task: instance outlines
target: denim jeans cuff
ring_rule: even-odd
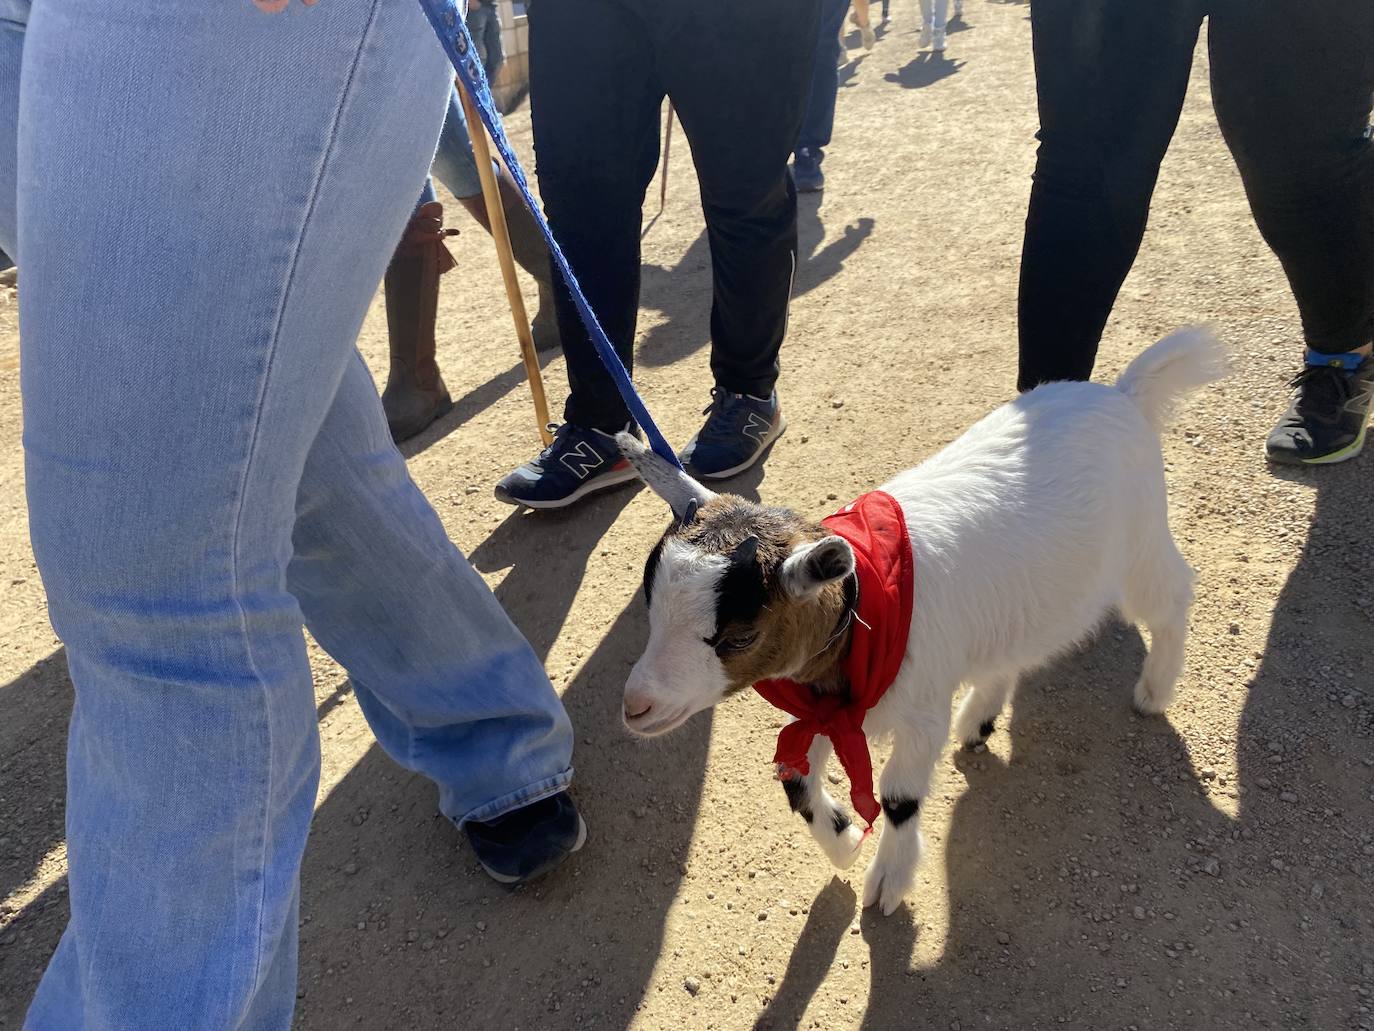
[[[569,767],[562,773],[526,786],[480,806],[461,816],[446,814],[460,830],[468,821],[484,822],[567,789],[573,778],[573,768]]]

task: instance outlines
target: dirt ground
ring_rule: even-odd
[[[812,1028],[1349,1029],[1374,1027],[1374,676],[1370,458],[1322,471],[1271,472],[1260,451],[1296,363],[1299,326],[1280,268],[1258,235],[1212,116],[1201,47],[1191,94],[1161,178],[1148,239],[1106,333],[1099,370],[1108,379],[1144,344],[1185,322],[1212,321],[1238,357],[1235,377],[1187,406],[1166,440],[1174,529],[1200,580],[1180,698],[1163,719],[1135,717],[1128,696],[1145,648],[1136,630],[1113,624],[1073,656],[1024,678],[1011,718],[981,755],[947,754],[923,817],[928,851],[909,904],[888,919],[858,910],[863,863],[835,877],[772,781],[768,762],[780,716],[755,696],[737,698],[657,743],[631,741],[618,721],[622,684],[646,637],[640,567],[667,514],[649,494],[629,487],[562,515],[518,514],[492,499],[493,481],[538,447],[490,242],[469,229],[455,242],[461,269],[443,282],[441,356],[457,409],[405,451],[447,526],[544,659],[577,725],[576,791],[591,828],[587,848],[544,882],[509,894],[483,877],[457,831],[437,816],[434,787],[394,766],[372,742],[342,670],[313,648],[324,755],[323,787],[304,867],[300,1028]],[[871,54],[849,51],[824,197],[802,198],[800,259],[781,392],[791,425],[768,462],[733,487],[817,515],[939,448],[1013,391],[1017,260],[1033,155],[1034,99],[1026,6],[973,0],[943,59],[915,55],[914,2],[897,0],[894,24]],[[15,306],[0,303],[0,749],[0,1026],[16,1027],[66,918],[62,813],[64,732],[72,693],[29,549],[23,500]],[[686,442],[707,399],[708,254],[685,140],[677,140],[667,211],[646,226],[638,381],[671,440]],[[379,301],[361,339],[374,370],[384,373],[385,336]],[[561,359],[544,370],[556,405],[566,390]],[[528,154],[528,112],[518,112],[509,127]]]

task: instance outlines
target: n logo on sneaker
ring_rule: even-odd
[[[771,421],[765,419],[757,413],[751,411],[748,415],[748,419],[741,432],[761,446],[764,442],[772,425]]]
[[[596,452],[592,445],[586,441],[581,441],[559,459],[579,480],[584,479],[592,472],[605,464],[605,458]]]

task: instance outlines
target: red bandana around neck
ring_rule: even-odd
[[[882,809],[874,795],[872,763],[863,729],[864,717],[893,683],[906,653],[913,608],[914,562],[905,517],[897,500],[881,490],[864,494],[821,524],[850,543],[855,556],[858,591],[845,670],[849,684],[848,694],[817,694],[808,685],[789,680],[767,680],[754,684],[756,691],[770,703],[798,719],[781,730],[774,759],[782,777],[809,773],[808,750],[816,735],[828,736],[851,785],[850,798],[855,809],[871,827]]]

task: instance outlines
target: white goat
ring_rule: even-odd
[[[1224,375],[1225,352],[1206,331],[1190,328],[1156,343],[1134,360],[1113,387],[1090,383],[1046,384],[995,410],[937,454],[880,488],[901,504],[914,560],[914,608],[906,647],[895,681],[862,721],[865,735],[892,734],[892,755],[881,774],[880,793],[888,819],[865,880],[864,903],[893,913],[912,885],[921,850],[918,813],[950,730],[952,700],[961,682],[971,686],[953,723],[958,741],[972,747],[987,739],[1020,674],[1084,640],[1112,608],[1149,628],[1151,646],[1133,696],[1140,713],[1159,713],[1171,702],[1181,670],[1193,576],[1170,535],[1159,433],[1176,398]],[[677,518],[648,559],[644,583],[650,622],[650,638],[625,687],[624,720],[630,730],[645,737],[664,733],[735,691],[765,679],[785,677],[806,685],[819,697],[848,690],[843,667],[854,631],[855,559],[848,541],[789,511],[712,493],[623,433],[619,445],[648,485],[669,503]],[[808,774],[783,784],[827,856],[842,869],[854,861],[863,837],[822,784],[831,743],[818,735],[810,747]]]

